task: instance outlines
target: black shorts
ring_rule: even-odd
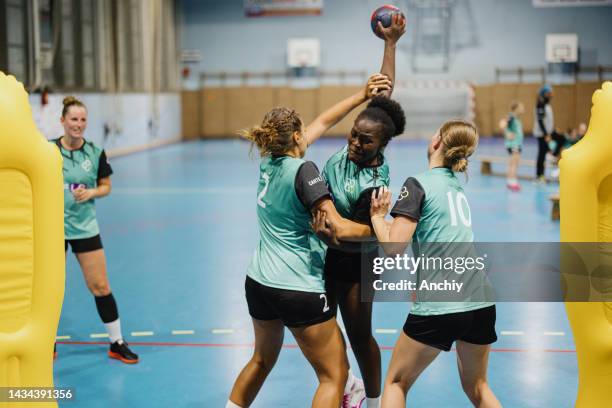
[[[327,248],[324,269],[325,280],[332,279],[344,282],[355,283],[362,283],[362,268],[369,272],[368,276],[372,275],[371,273],[373,266],[373,260],[377,255],[376,251],[362,255],[362,253],[350,253],[331,248]]]
[[[72,249],[72,253],[81,253],[94,251],[103,248],[103,247],[100,235],[99,234],[90,238],[76,239],[71,239],[65,240],[65,250],[67,252],[69,244]]]
[[[255,319],[262,320],[271,320],[280,319],[286,327],[297,327],[308,326],[324,322],[334,317],[336,306],[328,304],[328,299],[325,293],[307,292],[275,288],[263,285],[247,276],[245,283],[246,298],[250,315]]]
[[[404,333],[411,338],[421,343],[446,351],[450,351],[452,345],[457,339],[468,343],[480,345],[486,345],[494,343],[497,339],[495,331],[496,309],[494,305],[484,308],[471,311],[439,315],[424,316],[409,314],[407,319],[403,328]]]
[[[518,154],[522,153],[522,147],[514,147],[510,148],[510,146],[507,150],[508,154],[511,155],[516,152],[520,153]]]

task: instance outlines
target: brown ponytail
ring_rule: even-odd
[[[68,96],[63,99],[63,104],[62,117],[65,117],[68,112],[70,107],[72,106],[76,106],[86,108],[84,104],[74,96]]]
[[[473,153],[477,146],[479,137],[475,126],[469,122],[461,120],[452,120],[445,123],[440,130],[440,134],[443,145],[444,166],[449,168],[454,172],[466,172],[468,165],[468,159]]]
[[[276,156],[282,155],[293,148],[294,144],[293,137],[294,132],[300,132],[302,127],[302,121],[296,111],[292,109],[281,107],[277,107],[269,111],[264,118],[261,125],[252,127],[251,129],[239,131],[239,134],[244,138],[252,142],[259,150],[262,157],[271,155]]]

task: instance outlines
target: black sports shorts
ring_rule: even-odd
[[[334,317],[336,306],[328,304],[328,298],[325,293],[320,293],[281,289],[263,285],[247,276],[245,283],[245,290],[249,313],[254,319],[263,320],[271,320],[280,319],[286,327],[297,327],[308,326],[324,322]]]
[[[453,343],[458,340],[477,345],[486,345],[494,343],[497,339],[495,329],[496,309],[493,305],[485,308],[470,311],[440,315],[425,316],[409,314],[403,329],[404,333],[409,337],[419,342],[449,352]]]
[[[103,247],[100,235],[99,234],[90,238],[76,239],[71,239],[65,240],[65,250],[67,252],[69,244],[72,249],[72,253],[81,253],[94,251],[103,248]]]

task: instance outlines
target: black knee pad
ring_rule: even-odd
[[[113,295],[111,293],[105,296],[96,296],[95,299],[97,309],[99,314],[101,318],[104,323],[109,323],[114,321],[118,319],[119,317],[117,306]]]

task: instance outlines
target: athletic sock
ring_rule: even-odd
[[[228,399],[227,403],[226,404],[225,408],[241,408],[240,406],[232,402],[232,401]]]
[[[357,379],[353,374],[351,370],[349,368],[348,375],[348,376],[344,391],[344,394],[349,394],[354,385],[357,380]]]
[[[374,398],[366,398],[366,403],[367,403],[366,407],[369,408],[380,408],[381,400],[381,396]]]
[[[110,341],[112,343],[120,340],[122,341],[121,329],[118,310],[113,294],[109,293],[108,295],[95,297],[96,306],[100,317],[104,324],[109,335]]]
[[[123,342],[123,340],[121,330],[120,319],[118,319],[114,321],[109,323],[105,323],[105,326],[107,331],[109,335],[110,343],[114,343],[118,341]]]

